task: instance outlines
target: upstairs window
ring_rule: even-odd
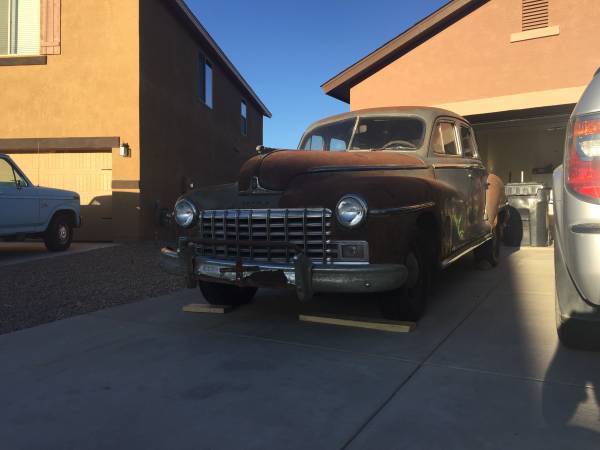
[[[246,102],[242,100],[241,103],[241,133],[243,136],[247,136],[248,130],[247,106]]]
[[[522,31],[527,31],[541,28],[545,28],[549,26],[549,0],[522,0]]]
[[[212,64],[207,60],[205,56],[201,54],[199,58],[199,71],[200,75],[199,80],[199,96],[203,103],[205,103],[209,108],[213,109],[213,71]]]
[[[0,55],[40,55],[40,28],[41,23],[40,8],[41,4],[40,0],[0,0]]]

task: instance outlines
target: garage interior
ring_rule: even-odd
[[[526,182],[534,182],[543,183],[547,188],[552,188],[552,171],[562,163],[567,124],[575,104],[558,106],[467,116],[476,132],[480,154],[488,170],[502,178],[505,183]]]

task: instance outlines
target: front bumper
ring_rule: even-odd
[[[160,265],[165,271],[193,279],[243,286],[280,288],[287,287],[295,288],[301,300],[309,300],[315,292],[360,293],[368,293],[389,291],[401,287],[406,281],[408,274],[407,268],[400,264],[368,264],[364,263],[344,264],[314,264],[302,254],[296,257],[293,264],[283,264],[262,262],[222,260],[193,256],[187,248],[176,250],[168,248],[161,249]]]

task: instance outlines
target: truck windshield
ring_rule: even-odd
[[[424,133],[424,122],[418,118],[410,117],[388,117],[363,117],[347,119],[317,127],[305,136],[299,148],[303,150],[324,151],[390,150],[413,151],[419,148],[422,144]]]

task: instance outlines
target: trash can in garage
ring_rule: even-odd
[[[510,183],[506,185],[505,190],[510,209],[510,217],[509,222],[505,231],[505,244],[512,246],[528,246],[541,247],[550,245],[550,236],[548,206],[549,202],[551,189],[539,183]]]

